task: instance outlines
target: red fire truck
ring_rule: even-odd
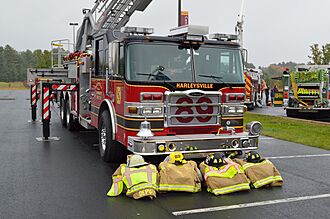
[[[261,70],[259,69],[247,69],[244,73],[246,83],[245,92],[246,96],[245,100],[245,104],[249,110],[252,110],[257,106],[262,109],[262,78],[261,78],[263,74]]]
[[[156,155],[165,155],[178,150],[187,156],[196,157],[219,151],[235,151],[254,150],[258,148],[258,138],[261,131],[261,125],[258,121],[247,124],[247,132],[243,132],[243,122],[245,91],[245,85],[243,73],[243,60],[239,44],[234,41],[238,37],[224,34],[211,34],[208,39],[208,27],[200,26],[185,26],[172,29],[168,36],[154,36],[151,28],[124,27],[132,13],[136,10],[143,11],[152,0],[129,1],[125,4],[118,4],[123,1],[99,1],[92,10],[84,10],[85,16],[77,37],[76,52],[66,57],[66,76],[54,69],[50,72],[41,73],[34,69],[29,71],[32,92],[33,84],[38,77],[51,77],[58,74],[59,81],[44,81],[40,87],[42,94],[42,117],[44,138],[49,138],[49,96],[52,92],[57,93],[60,100],[60,112],[62,124],[70,130],[74,129],[76,122],[87,129],[97,129],[99,134],[99,147],[102,160],[111,162],[119,160],[125,155],[126,148],[131,152],[145,156]],[[101,14],[95,23],[96,12]]]

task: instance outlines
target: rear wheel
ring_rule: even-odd
[[[65,127],[67,126],[67,122],[66,118],[67,120],[66,113],[67,115],[66,108],[66,101],[62,96],[60,99],[60,117],[62,126]]]
[[[99,137],[99,149],[102,160],[106,162],[122,162],[125,158],[127,151],[120,143],[115,140],[112,139],[113,130],[112,129],[110,116],[109,111],[105,110],[106,111],[103,111],[99,119],[99,125],[98,129]]]
[[[73,131],[75,128],[75,121],[72,113],[71,112],[70,101],[68,100],[64,101],[66,102],[66,127],[67,127],[69,131]]]

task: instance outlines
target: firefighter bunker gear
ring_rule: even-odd
[[[122,163],[114,173],[112,177],[113,182],[112,186],[107,195],[112,197],[120,195],[124,191],[126,191],[126,195],[135,199],[139,199],[144,197],[148,197],[152,199],[156,197],[156,192],[158,189],[158,180],[159,176],[158,171],[156,166],[151,164],[147,164],[144,160],[142,156],[138,155],[129,155],[128,158],[127,165]]]
[[[207,156],[206,160],[202,162],[199,166],[201,171],[204,176],[205,181],[207,186],[207,191],[216,195],[222,195],[240,191],[250,190],[249,181],[244,172],[243,168],[238,164],[234,162],[230,159],[225,157],[224,153],[216,153],[215,155],[211,155]]]
[[[280,174],[276,167],[270,161],[266,159],[261,159],[261,157],[257,152],[253,151],[247,153],[246,156],[245,160],[239,159],[234,159],[234,161],[240,164],[243,168],[247,177],[250,179],[251,183],[254,188],[260,188],[264,186],[282,186],[283,182],[283,179]]]
[[[198,175],[200,172],[197,166],[196,162],[190,160],[186,161],[181,153],[177,152],[173,152],[170,156],[165,159],[165,161],[161,162],[159,166],[159,173],[160,177],[159,190],[161,192],[173,191],[190,192],[197,192],[201,191],[201,181]]]

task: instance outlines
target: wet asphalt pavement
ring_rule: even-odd
[[[96,132],[70,132],[61,127],[58,116],[53,112],[51,135],[60,137],[61,141],[45,142],[37,142],[35,138],[42,135],[40,122],[32,123],[27,122],[30,118],[28,91],[0,91],[0,218],[176,218],[172,212],[195,209],[224,206],[273,200],[326,194],[330,194],[330,156],[302,157],[295,157],[272,160],[281,172],[285,182],[283,188],[262,189],[216,197],[205,190],[197,194],[177,193],[159,194],[156,200],[133,200],[122,195],[116,198],[108,198],[106,194],[111,185],[111,176],[118,165],[103,163],[99,157],[97,148],[92,146],[97,142]],[[330,213],[330,197],[300,201],[259,206],[246,208],[239,207],[235,209],[183,215],[177,218],[328,218]],[[288,142],[264,137],[260,142],[260,153],[267,157],[307,155],[330,154],[328,151]]]
[[[284,108],[282,107],[265,106],[262,106],[262,108],[256,107],[252,110],[250,111],[253,113],[262,114],[266,115],[279,116],[286,117],[286,112]]]

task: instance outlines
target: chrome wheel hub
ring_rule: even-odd
[[[102,150],[105,151],[106,149],[106,143],[107,141],[106,136],[107,138],[106,133],[106,128],[103,128],[102,127],[100,136],[101,142],[100,142]]]

